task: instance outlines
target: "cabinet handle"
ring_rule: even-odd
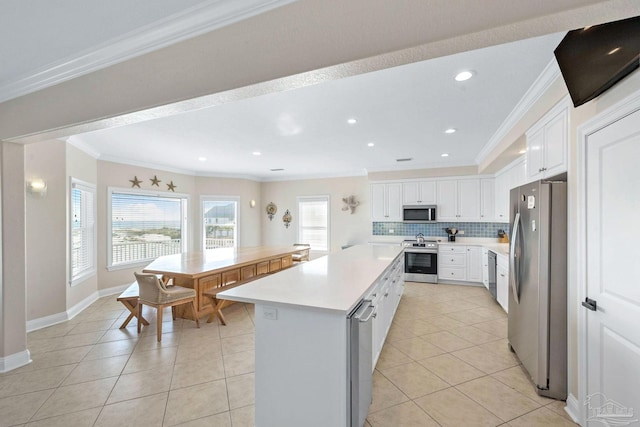
[[[373,293],[375,294],[372,294],[372,296],[374,299],[377,295],[377,293]]]
[[[500,275],[501,277],[505,277],[505,275],[501,273]]]
[[[384,294],[384,297],[388,297],[388,292]]]
[[[455,259],[451,259],[452,263],[454,260]]]

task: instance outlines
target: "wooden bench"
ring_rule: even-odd
[[[120,327],[120,329],[124,329],[133,318],[137,316],[137,307],[139,295],[139,290],[137,281],[133,282],[124,292],[123,291],[117,299],[119,301],[129,310],[130,314]],[[140,322],[147,327],[149,325],[148,321],[141,316]]]
[[[221,310],[226,306],[233,303],[233,302],[225,300],[218,300],[216,296],[220,292],[240,286],[245,284],[259,277],[255,277],[249,280],[247,280],[234,282],[226,285],[211,288],[203,292],[203,295],[210,298],[213,307],[213,312],[209,316],[206,323],[210,323],[214,321],[217,316],[219,318],[222,325],[226,325],[226,321],[223,314]]]

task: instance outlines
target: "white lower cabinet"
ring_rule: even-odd
[[[466,259],[467,267],[467,280],[473,282],[482,282],[483,276],[482,248],[478,246],[467,246],[467,255]]]
[[[484,248],[482,248],[482,282],[486,289],[489,290],[489,266],[488,253],[488,249]]]
[[[389,267],[378,281],[373,289],[366,298],[371,300],[372,304],[375,308],[375,316],[373,320],[373,339],[372,348],[373,366],[375,367],[383,346],[404,289],[404,257],[401,256]]]
[[[445,280],[464,281],[481,283],[483,279],[482,246],[470,246],[455,244],[440,244],[438,250],[438,276],[439,280]]]
[[[497,295],[496,300],[502,307],[508,313],[508,300],[509,274],[508,259],[506,255],[498,254],[497,259],[496,291]]]

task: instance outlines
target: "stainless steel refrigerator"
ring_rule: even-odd
[[[511,347],[515,352],[534,383],[539,395],[565,400],[567,396],[567,193],[566,182],[548,181],[543,180],[530,183],[510,191],[510,212],[511,232],[509,262],[508,340]]]

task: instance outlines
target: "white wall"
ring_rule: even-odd
[[[344,178],[333,178],[295,181],[267,182],[262,184],[262,204],[258,206],[262,217],[262,245],[289,246],[298,241],[297,232],[298,222],[297,213],[297,196],[330,195],[330,243],[332,251],[338,250],[344,245],[366,243],[371,234],[369,187],[367,177],[346,177]],[[349,211],[342,211],[343,205],[342,198],[355,195],[360,204],[352,215]],[[278,210],[272,221],[268,219],[265,209],[269,201],[277,204]],[[282,217],[288,208],[293,216],[291,226],[287,229],[283,224]]]
[[[47,183],[47,192],[45,196],[26,195],[26,265],[27,321],[63,312],[67,307],[67,237],[66,203],[67,197],[66,152],[64,142],[55,140],[25,145],[25,168],[27,181],[37,178],[42,179]]]
[[[261,182],[242,179],[238,179],[203,177],[196,177],[196,188],[197,200],[194,200],[194,214],[192,217],[196,235],[195,243],[197,248],[202,248],[202,231],[199,225],[201,223],[200,208],[200,196],[234,196],[240,198],[239,205],[239,246],[245,247],[261,245],[261,218],[260,214],[261,198]],[[256,200],[256,206],[252,209],[249,204],[251,200]]]

